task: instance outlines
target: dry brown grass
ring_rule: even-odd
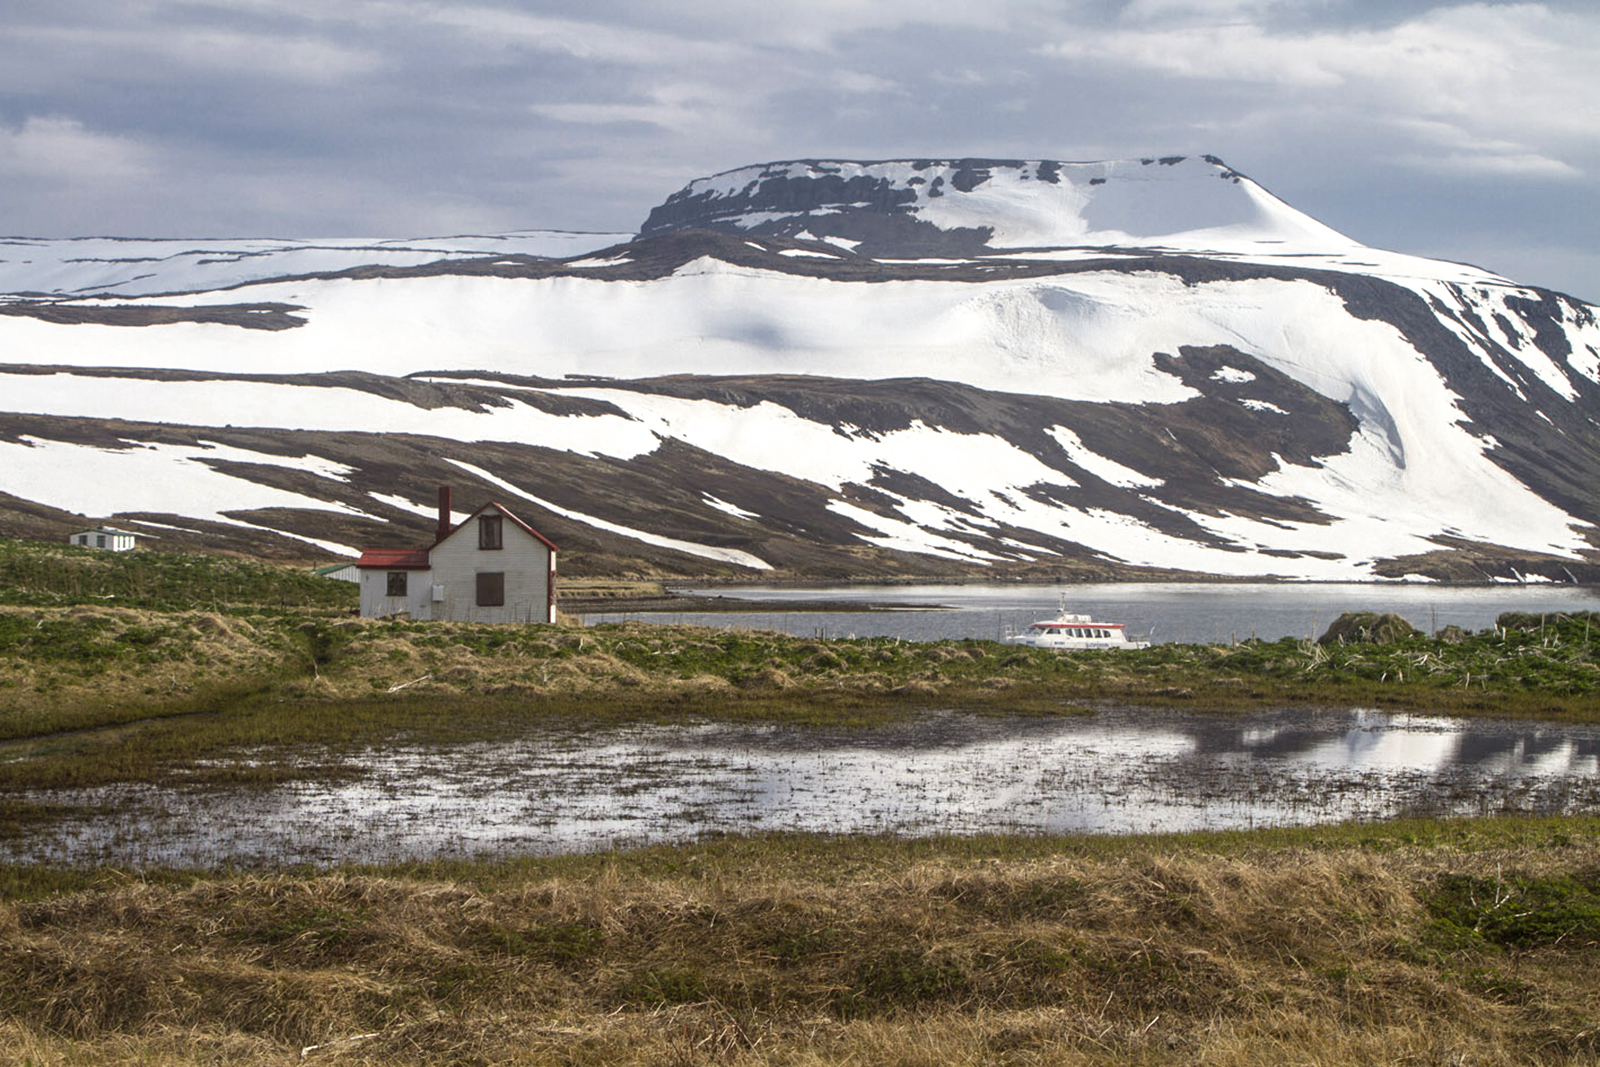
[[[764,839],[628,855],[415,873],[235,874],[160,881],[108,877],[92,890],[0,906],[0,1061],[39,1064],[852,1064],[941,1067],[957,1064],[1505,1064],[1595,1062],[1600,1044],[1600,950],[1588,932],[1508,948],[1443,923],[1430,907],[1443,877],[1593,879],[1600,863],[1594,828],[1525,845],[1356,848],[1266,844],[1248,836],[1217,852],[1146,841],[1106,847],[909,846],[856,840]]]

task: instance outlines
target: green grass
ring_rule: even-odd
[[[279,566],[227,556],[147,551],[111,552],[0,537],[0,604],[22,606],[108,605],[162,611],[219,610],[244,604],[259,610],[315,609],[348,610],[358,605],[355,584],[317,577],[302,568]]]
[[[970,640],[912,643],[883,638],[818,640],[775,634],[627,623],[584,629],[337,619],[303,612],[185,614],[75,608],[0,610],[0,789],[129,781],[165,781],[184,773],[216,781],[269,783],[309,771],[288,760],[248,761],[238,754],[261,748],[285,756],[316,747],[335,763],[315,772],[336,774],[340,752],[390,741],[451,743],[518,736],[536,722],[726,720],[833,726],[870,725],[936,708],[1011,714],[1080,714],[1102,703],[1222,711],[1289,706],[1370,706],[1423,712],[1594,721],[1600,718],[1596,662],[1600,631],[1590,616],[1506,619],[1507,626],[1448,640],[1420,636],[1389,644],[1320,645],[1293,640],[1220,646],[1164,645],[1141,651],[1069,654]]]

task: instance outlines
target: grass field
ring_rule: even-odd
[[[96,728],[226,706],[242,693],[262,693],[279,703],[351,706],[400,696],[500,701],[513,705],[711,707],[732,714],[781,710],[802,717],[939,703],[1052,708],[1097,699],[1224,709],[1272,704],[1365,704],[1467,713],[1592,719],[1600,708],[1600,622],[1593,616],[1504,616],[1493,630],[1323,644],[1295,639],[1217,644],[1166,644],[1135,652],[1065,654],[971,639],[913,643],[886,638],[817,640],[774,633],[635,624],[521,627],[353,618],[355,587],[289,569],[234,559],[145,552],[113,554],[0,539],[0,739]],[[1351,625],[1351,636],[1373,629]]]
[[[1595,1062],[1600,1045],[1600,822],[1567,819],[1424,823],[1164,838],[991,838],[923,841],[765,837],[588,857],[365,870],[192,874],[6,871],[0,897],[0,1060],[36,1064],[885,1064],[1507,1064]]]
[[[1144,838],[1001,837],[927,840],[771,835],[603,855],[368,869],[170,872],[0,866],[0,1062],[45,1065],[683,1065],[1366,1064],[1600,1063],[1600,818],[1507,818]],[[289,760],[231,759],[237,752],[508,737],[539,716],[652,722],[714,718],[839,725],[949,708],[1074,715],[1100,701],[1224,711],[1262,706],[1361,705],[1451,713],[1600,721],[1600,625],[1594,617],[1504,617],[1493,631],[1323,645],[1300,640],[1161,646],[1135,653],[1062,654],[980,641],[829,640],[651,625],[505,627],[351,619],[352,587],[243,562],[123,558],[0,542],[0,828],[53,817],[28,790],[125,782],[276,785],[298,773]]]

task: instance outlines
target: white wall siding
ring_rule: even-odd
[[[68,539],[68,543],[80,547],[96,548],[111,551],[127,551],[136,548],[136,536],[129,532],[99,528],[75,532]]]
[[[360,572],[360,612],[362,617],[380,617],[407,614],[414,619],[424,620],[433,618],[432,588],[435,578],[430,570],[407,570],[407,595],[403,597],[391,597],[387,595],[388,570],[379,568],[362,568]]]
[[[554,568],[550,549],[508,517],[502,520],[502,549],[479,549],[477,521],[467,522],[431,551],[430,560],[433,567],[433,581],[444,587],[445,601],[434,605],[434,618],[491,623],[542,623],[555,621],[550,592]],[[477,605],[477,575],[480,571],[504,573],[504,604],[500,606]]]

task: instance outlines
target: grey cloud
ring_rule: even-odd
[[[722,0],[547,2],[245,0],[119,5],[61,0],[52,5],[12,5],[0,21],[0,231],[52,235],[109,232],[323,236],[530,228],[633,229],[655,203],[694,177],[756,161],[807,156],[1009,155],[1075,159],[1213,151],[1262,181],[1293,205],[1366,242],[1501,266],[1496,253],[1526,265],[1526,279],[1600,299],[1594,258],[1600,123],[1588,102],[1599,92],[1589,57],[1600,44],[1600,13],[1575,0],[1538,4],[1347,0],[999,0],[983,6],[955,0],[830,0],[752,17],[747,3]],[[1430,42],[1474,69],[1401,64]],[[1496,81],[1493,49],[1500,48],[1509,80]]]

